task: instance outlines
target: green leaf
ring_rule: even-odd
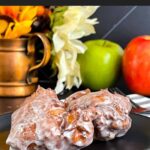
[[[51,21],[50,26],[52,28],[54,28],[56,26],[62,25],[64,21],[63,18],[64,20],[63,16],[65,12],[68,8],[67,6],[60,6],[55,8],[53,13],[50,15],[50,21],[51,19],[50,23]]]

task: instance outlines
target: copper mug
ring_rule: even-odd
[[[3,97],[17,97],[28,96],[30,95],[36,90],[38,81],[37,70],[38,69],[46,65],[48,62],[50,58],[50,43],[46,36],[44,34],[40,33],[35,33],[27,35],[25,38],[7,39],[0,39],[0,96]],[[43,50],[43,58],[39,64],[36,64],[35,52],[36,52],[35,46],[36,42],[35,42],[37,38],[39,38],[43,44],[44,49]]]

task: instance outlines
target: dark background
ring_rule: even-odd
[[[96,11],[95,16],[98,17],[99,23],[100,24],[96,25],[96,32],[98,32],[94,35],[89,37],[90,38],[103,38],[111,40],[118,43],[123,47],[125,47],[128,42],[134,37],[140,35],[146,34],[150,34],[150,6],[102,6]]]
[[[124,48],[132,38],[137,37],[135,36],[150,34],[150,6],[133,6],[129,5],[131,6],[101,6],[92,17],[97,17],[100,23],[95,26],[96,30],[96,34],[87,37],[82,40],[95,39],[104,38],[118,43],[119,44]],[[54,87],[55,81],[55,79],[51,79],[50,75],[49,66],[46,66],[45,68],[39,71],[40,80],[40,84],[43,86],[48,87]],[[117,86],[126,93],[132,93],[127,88],[123,80],[122,75],[116,85]]]

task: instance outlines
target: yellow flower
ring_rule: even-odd
[[[13,23],[12,22],[8,25],[10,26],[8,27],[6,32],[4,38],[12,38],[10,39],[15,38],[17,38],[30,32],[31,30],[32,21],[28,20],[30,21],[26,20],[28,21],[17,22]]]
[[[38,10],[38,6],[25,6],[27,7],[23,6],[21,8],[21,12],[18,19],[19,21],[20,22],[26,20],[33,20],[34,18],[35,17],[36,17]]]
[[[5,16],[10,17],[12,21],[8,22],[7,30],[3,24],[3,26],[1,30],[6,32],[4,34],[3,32],[3,37],[0,31],[0,38],[19,38],[19,37],[28,33],[32,30],[31,29],[32,24],[38,15],[43,15],[45,12],[44,6],[0,6],[0,14],[1,16]],[[0,20],[1,22],[1,18]]]
[[[17,19],[18,16],[20,11],[20,6],[0,6],[0,15],[5,15],[10,17],[14,19]]]

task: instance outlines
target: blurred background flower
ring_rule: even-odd
[[[10,39],[14,38],[18,38],[22,36],[27,34],[36,29],[37,23],[37,19],[41,18],[39,17],[46,18],[45,20],[46,20],[51,13],[51,11],[43,6],[0,6],[0,22],[1,26],[0,33],[0,38]],[[47,15],[47,18],[46,17]]]

